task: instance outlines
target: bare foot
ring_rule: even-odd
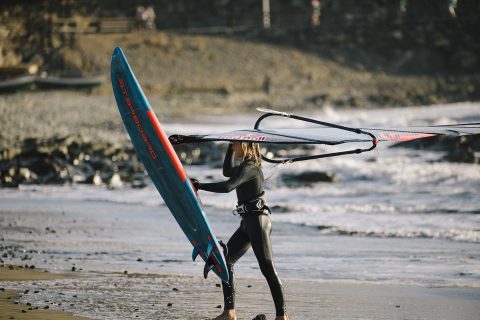
[[[236,320],[236,314],[235,309],[226,309],[228,310],[224,310],[222,314],[212,320]]]
[[[277,320],[288,320],[288,316],[286,315],[282,315],[284,316],[278,316],[274,319]]]

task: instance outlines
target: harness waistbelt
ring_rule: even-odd
[[[243,204],[239,205],[237,205],[233,212],[235,214],[237,213],[241,215],[246,214],[253,213],[260,214],[264,212],[266,210],[270,211],[267,205],[266,204],[266,200],[263,194],[261,196],[253,199]]]

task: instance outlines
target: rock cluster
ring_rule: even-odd
[[[82,183],[98,185],[106,185],[113,188],[126,184],[135,187],[144,187],[148,181],[145,169],[132,146],[126,146],[116,145],[108,142],[92,141],[80,135],[78,136],[56,137],[45,139],[29,138],[24,140],[19,147],[13,147],[0,150],[0,187],[17,187],[21,184],[59,184]],[[204,143],[174,146],[179,157],[184,164],[193,165],[209,164],[215,166],[221,166],[225,150],[225,144]]]
[[[61,184],[72,183],[107,184],[112,187],[116,187],[126,182],[130,183],[134,186],[140,186],[145,185],[145,177],[143,165],[139,162],[133,149],[119,147],[109,143],[87,141],[81,136],[58,137],[42,140],[33,138],[25,139],[20,147],[0,150],[0,185],[4,187],[15,187],[21,184]]]
[[[80,135],[75,136],[57,137],[46,139],[29,138],[24,140],[19,147],[0,149],[0,187],[17,187],[21,184],[63,184],[82,183],[107,186],[113,188],[125,185],[133,187],[145,187],[149,180],[144,167],[132,146],[116,145],[108,142],[92,141]],[[436,137],[401,143],[396,146],[433,150],[447,151],[444,161],[475,163],[479,163],[480,140],[478,135],[463,137]],[[175,146],[176,153],[184,165],[207,165],[221,168],[227,144],[207,143],[198,144],[183,144]],[[337,176],[325,172],[307,171],[300,174],[283,173],[282,179],[285,184],[291,187],[310,185],[320,182],[337,182]],[[269,157],[278,159],[283,158],[296,154],[313,154],[310,146],[288,148],[284,146],[276,146],[272,145],[261,151]]]
[[[331,173],[319,171],[306,171],[298,174],[290,173],[283,173],[282,178],[283,182],[288,186],[294,188],[296,187],[313,186],[314,183],[325,182],[334,182],[338,181],[338,177]]]

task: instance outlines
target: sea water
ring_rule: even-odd
[[[264,164],[266,195],[273,212],[271,216],[273,225],[272,239],[276,266],[281,277],[337,281],[367,281],[435,286],[463,286],[480,287],[480,167],[476,165],[440,161],[444,153],[391,147],[381,143],[376,150],[365,154],[323,159],[277,166]],[[2,258],[4,262],[30,265],[60,272],[71,270],[96,273],[153,273],[202,274],[203,262],[191,262],[191,246],[176,223],[153,185],[140,189],[121,188],[110,190],[101,186],[72,185],[68,186],[23,186],[18,190],[0,190],[0,227],[3,246],[15,247],[15,255]],[[453,105],[388,109],[339,111],[328,108],[302,114],[321,120],[355,126],[386,127],[480,122],[480,104],[464,103]],[[253,127],[257,114],[237,116],[200,117],[164,124],[167,133],[198,134]],[[240,224],[240,218],[232,214],[236,194],[216,194],[200,191],[207,216],[216,235],[225,242]],[[284,174],[299,174],[306,171],[325,171],[335,175],[338,181],[290,185],[282,178]],[[187,174],[202,181],[223,181],[220,169],[207,166],[186,166]],[[262,277],[255,258],[251,250],[236,265],[237,275]],[[328,151],[322,146],[310,153]],[[282,125],[280,119],[268,123]]]

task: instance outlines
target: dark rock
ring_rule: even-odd
[[[132,188],[140,188],[138,189],[145,188],[147,186],[146,182],[143,180],[133,180],[131,183]]]
[[[328,101],[330,97],[329,94],[321,94],[319,95],[314,95],[307,98],[304,100],[308,103],[311,103],[315,105],[322,106]]]
[[[281,175],[282,180],[287,186],[292,187],[310,186],[315,183],[322,182],[334,182],[338,180],[338,179],[334,174],[325,172],[317,171],[306,171],[298,174],[290,173],[285,173]]]
[[[270,206],[270,210],[275,213],[285,213],[291,211],[286,207],[278,205],[272,205],[274,206]]]
[[[172,307],[174,305],[172,303],[168,303],[167,306],[168,307]]]

